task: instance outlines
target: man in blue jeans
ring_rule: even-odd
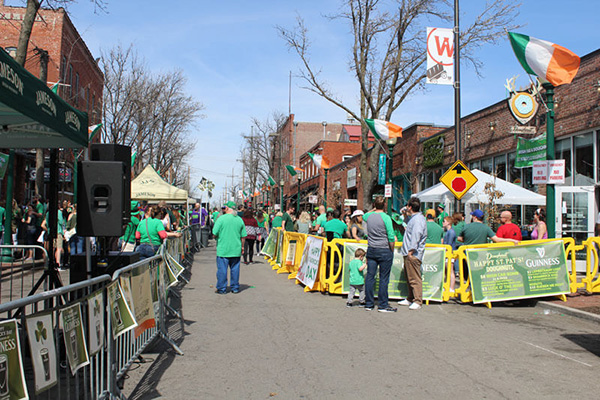
[[[395,236],[391,218],[383,211],[385,207],[385,199],[381,196],[377,196],[374,201],[374,210],[364,215],[363,220],[367,222],[367,231],[368,247],[366,256],[367,260],[367,275],[365,281],[365,309],[370,312],[374,307],[374,295],[375,277],[379,267],[379,285],[378,298],[379,302],[378,309],[379,312],[397,312],[396,308],[390,306],[388,300],[388,289],[390,273],[394,255],[393,250],[395,243]]]
[[[247,235],[244,222],[237,214],[235,202],[230,201],[225,204],[225,213],[217,219],[212,231],[217,241],[217,280],[216,293],[225,295],[227,287],[227,273],[230,268],[230,287],[232,293],[239,293],[239,279],[240,259],[244,249],[244,242]]]

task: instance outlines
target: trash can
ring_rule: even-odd
[[[201,240],[200,242],[201,246],[205,248],[208,247],[208,242],[209,238],[210,230],[207,226],[205,226],[201,228]]]

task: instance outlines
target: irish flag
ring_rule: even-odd
[[[301,172],[304,172],[304,170],[298,167],[291,165],[287,165],[286,168],[291,175],[292,177],[296,175]]]
[[[329,159],[328,161],[326,157],[324,157],[320,154],[315,154],[308,152],[309,155],[317,167],[323,169],[328,169],[330,168]]]
[[[275,184],[275,182],[273,178],[269,175],[268,177],[268,181],[270,186],[274,186]]]
[[[89,139],[91,141],[93,137],[97,134],[102,126],[102,123],[94,125],[88,127]]]
[[[571,83],[579,68],[580,64],[580,58],[573,52],[561,46],[542,40],[521,34],[509,32],[509,38],[514,52],[520,63],[527,73],[535,75],[544,80],[549,82],[554,86]]]
[[[389,122],[383,120],[375,119],[365,119],[365,121],[372,133],[378,138],[385,141],[391,138],[402,138],[402,128],[399,126]]]

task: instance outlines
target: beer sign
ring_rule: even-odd
[[[52,317],[51,313],[40,315],[29,316],[26,321],[30,350],[34,373],[35,387],[36,394],[52,387],[58,382],[57,371],[57,362],[54,333]]]
[[[0,322],[0,398],[4,399],[19,400],[25,400],[29,399],[24,375],[20,345],[19,333],[16,319],[13,319]]]

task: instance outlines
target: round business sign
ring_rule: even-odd
[[[538,104],[534,97],[530,93],[526,92],[518,92],[512,94],[508,101],[510,110],[513,115],[521,124],[525,124],[531,120],[536,113],[538,108]]]

